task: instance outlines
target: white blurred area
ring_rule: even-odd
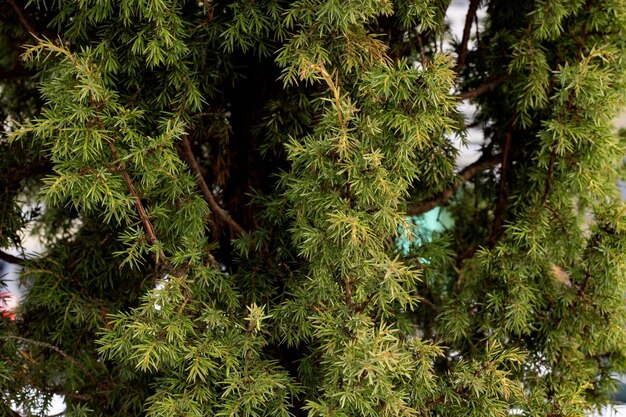
[[[12,295],[4,300],[4,308],[9,309],[17,305],[22,294],[22,290],[19,283],[19,266],[5,262],[0,260],[0,277],[7,288],[0,288],[0,293],[6,291]],[[31,233],[32,227],[27,227],[22,233],[21,237],[23,248],[7,248],[2,250],[17,257],[26,259],[39,256],[44,249],[40,240]]]

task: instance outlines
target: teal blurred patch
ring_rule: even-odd
[[[438,232],[442,232],[451,228],[455,222],[447,211],[439,207],[437,207],[419,216],[409,216],[405,217],[406,223],[398,227],[398,236],[396,239],[396,249],[403,255],[408,255],[412,248],[416,247],[431,241],[433,234]],[[422,260],[424,263],[428,260]]]

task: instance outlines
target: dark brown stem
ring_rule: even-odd
[[[466,92],[459,95],[458,97],[463,100],[470,99],[474,99],[482,95],[495,89],[505,81],[506,76],[502,75],[488,81],[472,90]]]
[[[553,147],[551,151],[549,163],[545,181],[544,192],[542,198],[542,206],[545,206],[547,202],[550,191],[553,172],[554,167],[556,160],[556,147]]]
[[[468,44],[470,36],[472,24],[473,24],[480,1],[481,0],[471,0],[469,6],[467,14],[461,43],[458,57],[456,65],[454,70],[458,73],[461,71],[464,66],[468,50]]]
[[[115,160],[115,163],[118,164],[118,168],[117,172],[121,174],[127,187],[133,198],[139,215],[149,240],[152,245],[156,245],[158,241],[148,215],[142,203],[139,195],[135,188],[128,172],[122,165],[118,152],[113,142],[109,140],[108,144]]]
[[[41,37],[38,32],[26,16],[22,8],[18,6],[15,0],[6,0],[13,10],[17,16],[22,25],[32,37],[36,39]]]
[[[453,196],[455,192],[459,187],[479,173],[485,170],[497,166],[502,160],[502,154],[491,156],[484,156],[474,163],[469,165],[460,172],[456,181],[440,195],[428,200],[423,201],[418,203],[409,205],[406,211],[407,215],[417,216],[445,203],[449,198]]]
[[[22,258],[12,255],[1,250],[0,251],[0,260],[4,261],[5,262],[17,265],[24,265],[27,261],[27,259]]]
[[[422,66],[426,65],[427,61],[427,59],[425,51],[420,32],[416,30],[416,40],[418,45],[421,61]]]
[[[501,232],[503,220],[504,211],[506,203],[506,183],[512,136],[512,127],[509,127],[507,131],[504,135],[504,142],[502,162],[498,187],[498,199],[494,214],[493,227],[489,241],[494,242]]]
[[[207,17],[207,20],[209,23],[213,21],[214,17],[213,8],[213,1],[211,0],[204,0],[204,5]]]
[[[367,299],[360,303],[355,309],[356,312],[359,313],[363,312],[369,305],[373,299],[373,294],[370,294],[367,298]]]
[[[217,202],[213,194],[210,190],[202,175],[200,167],[194,155],[189,141],[187,136],[183,136],[182,141],[183,155],[196,176],[196,181],[211,209],[222,221],[228,225],[235,234],[243,235],[246,231],[230,216],[228,212],[221,207]]]

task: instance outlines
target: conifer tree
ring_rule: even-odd
[[[0,4],[0,150],[0,260],[20,265],[24,296],[15,312],[0,317],[0,389],[5,415],[44,415],[54,394],[64,397],[67,417],[190,416],[582,416],[606,403],[616,386],[615,373],[626,372],[626,209],[616,186],[623,174],[624,140],[612,128],[612,120],[626,102],[626,3],[622,0],[469,0],[463,36],[452,38],[445,19],[449,0],[215,0],[193,1],[175,0],[7,0]],[[454,163],[471,126],[481,128],[485,139],[477,161],[459,170]],[[452,221],[441,233],[419,228],[419,215],[442,206]],[[20,246],[26,230],[32,230],[46,244],[43,253],[18,258],[5,250]],[[479,109],[471,123],[458,111],[463,99]]]

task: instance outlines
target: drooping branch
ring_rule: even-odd
[[[208,186],[202,175],[200,167],[194,155],[189,141],[187,137],[183,136],[182,142],[183,154],[187,162],[196,176],[196,181],[213,213],[229,226],[233,232],[240,235],[245,233],[245,230],[230,216],[228,212],[221,207],[217,202],[213,194],[208,187]]]
[[[469,38],[470,38],[471,28],[479,6],[480,0],[471,0],[469,6],[468,11],[466,17],[464,29],[458,57],[456,65],[454,69],[458,74],[464,66],[467,55]]]
[[[321,73],[322,77],[333,94],[336,110],[337,108],[338,118],[339,124],[342,130],[342,135],[345,139],[347,128],[347,124],[341,108],[341,101],[339,88],[323,65],[311,64],[311,67]]]
[[[1,260],[5,262],[17,265],[24,265],[27,261],[26,259],[14,256],[1,250],[0,251],[0,260]]]
[[[460,172],[456,181],[439,195],[433,198],[407,206],[406,214],[414,216],[420,215],[438,206],[443,204],[454,195],[455,191],[462,185],[480,172],[494,167],[502,162],[502,154],[490,156],[484,156],[472,164],[469,165]]]

